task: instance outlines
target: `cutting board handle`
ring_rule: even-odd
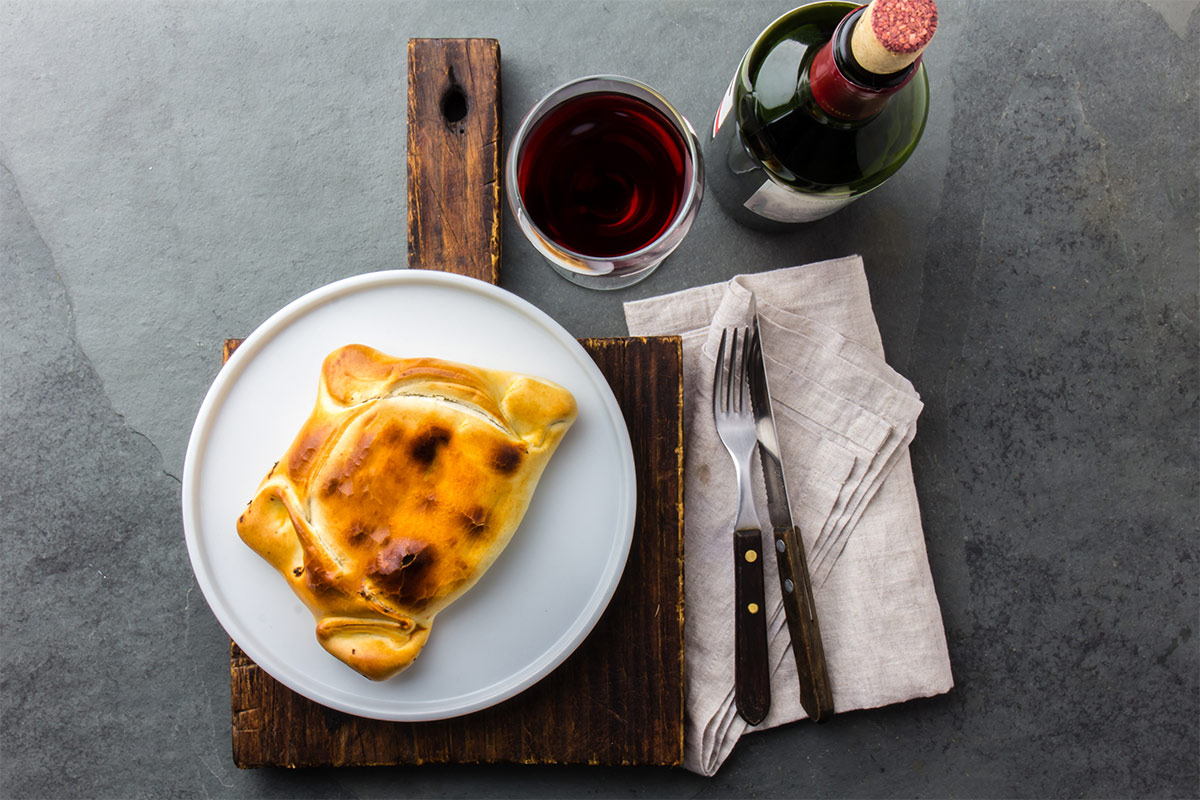
[[[434,269],[470,276],[496,285],[500,280],[501,240],[501,158],[500,45],[495,39],[472,38],[468,39],[411,39],[408,44],[407,192],[408,204],[408,267]]]

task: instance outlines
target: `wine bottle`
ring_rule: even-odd
[[[937,27],[937,10],[932,0],[875,0],[867,7],[840,0],[821,0],[785,13],[764,30],[744,55],[718,110],[707,146],[708,181],[720,204],[738,221],[760,229],[784,229],[828,216],[883,183],[900,168],[916,148],[928,115],[928,81],[920,56]]]

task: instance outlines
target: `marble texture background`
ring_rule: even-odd
[[[655,85],[703,130],[744,48],[789,2],[442,2],[7,0],[0,8],[0,732],[0,795],[7,797],[796,797],[1193,797],[1200,793],[1200,653],[1198,627],[1198,169],[1200,16],[1196,0],[942,0],[942,26],[927,57],[934,103],[922,146],[893,182],[837,215],[795,233],[767,237],[736,226],[710,201],[680,251],[648,281],[616,294],[588,293],[552,275],[506,217],[503,283],[582,336],[623,335],[622,302],[752,272],[853,253],[863,254],[889,361],[915,384],[926,404],[912,451],[932,567],[947,628],[957,688],[944,697],[748,736],[711,781],[676,770],[495,767],[239,772],[231,760],[227,640],[192,579],[179,516],[180,473],[191,424],[219,364],[222,339],[247,334],[281,305],[330,280],[405,264],[405,45],[412,36],[491,36],[502,42],[506,142],[524,110],[554,85],[584,73],[621,72]]]

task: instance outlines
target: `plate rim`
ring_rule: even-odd
[[[461,275],[433,270],[404,268],[376,271],[342,278],[304,293],[273,313],[239,344],[214,378],[204,396],[190,433],[184,460],[181,495],[184,535],[192,572],[209,608],[227,635],[268,675],[310,701],[360,717],[390,721],[431,721],[449,719],[486,709],[528,690],[560,666],[584,642],[607,609],[623,575],[631,549],[637,508],[637,483],[630,436],[619,404],[602,372],[583,346],[559,323],[532,303],[498,286]],[[298,318],[337,299],[376,288],[425,283],[475,293],[507,307],[541,327],[580,364],[594,386],[615,432],[625,479],[621,499],[626,507],[618,510],[619,528],[612,553],[597,591],[548,649],[504,679],[450,699],[465,702],[440,702],[435,708],[413,708],[415,700],[406,704],[411,710],[373,711],[358,704],[316,692],[293,677],[304,678],[303,671],[275,671],[262,664],[278,660],[255,644],[245,645],[252,638],[236,619],[236,613],[213,599],[218,596],[217,582],[204,565],[198,496],[204,455],[221,405],[256,354]]]

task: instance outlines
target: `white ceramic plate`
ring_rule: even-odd
[[[311,700],[359,716],[390,720],[440,720],[488,707],[529,687],[560,664],[584,639],[607,606],[624,568],[632,537],[636,500],[636,484],[629,435],[611,389],[589,355],[566,330],[529,303],[484,282],[436,271],[400,270],[356,276],[321,288],[287,305],[247,338],[217,376],[200,409],[186,454],[182,492],[184,531],[195,576],[213,612],[233,640],[271,676]],[[412,667],[389,681],[371,682],[325,652],[316,641],[313,618],[280,576],[238,539],[234,524],[271,465],[281,456],[314,405],[321,362],[330,351],[348,343],[363,343],[398,357],[432,356],[480,366],[539,375],[563,385],[576,397],[580,415],[548,465],[520,528],[493,566],[469,592],[437,616],[427,646]]]

